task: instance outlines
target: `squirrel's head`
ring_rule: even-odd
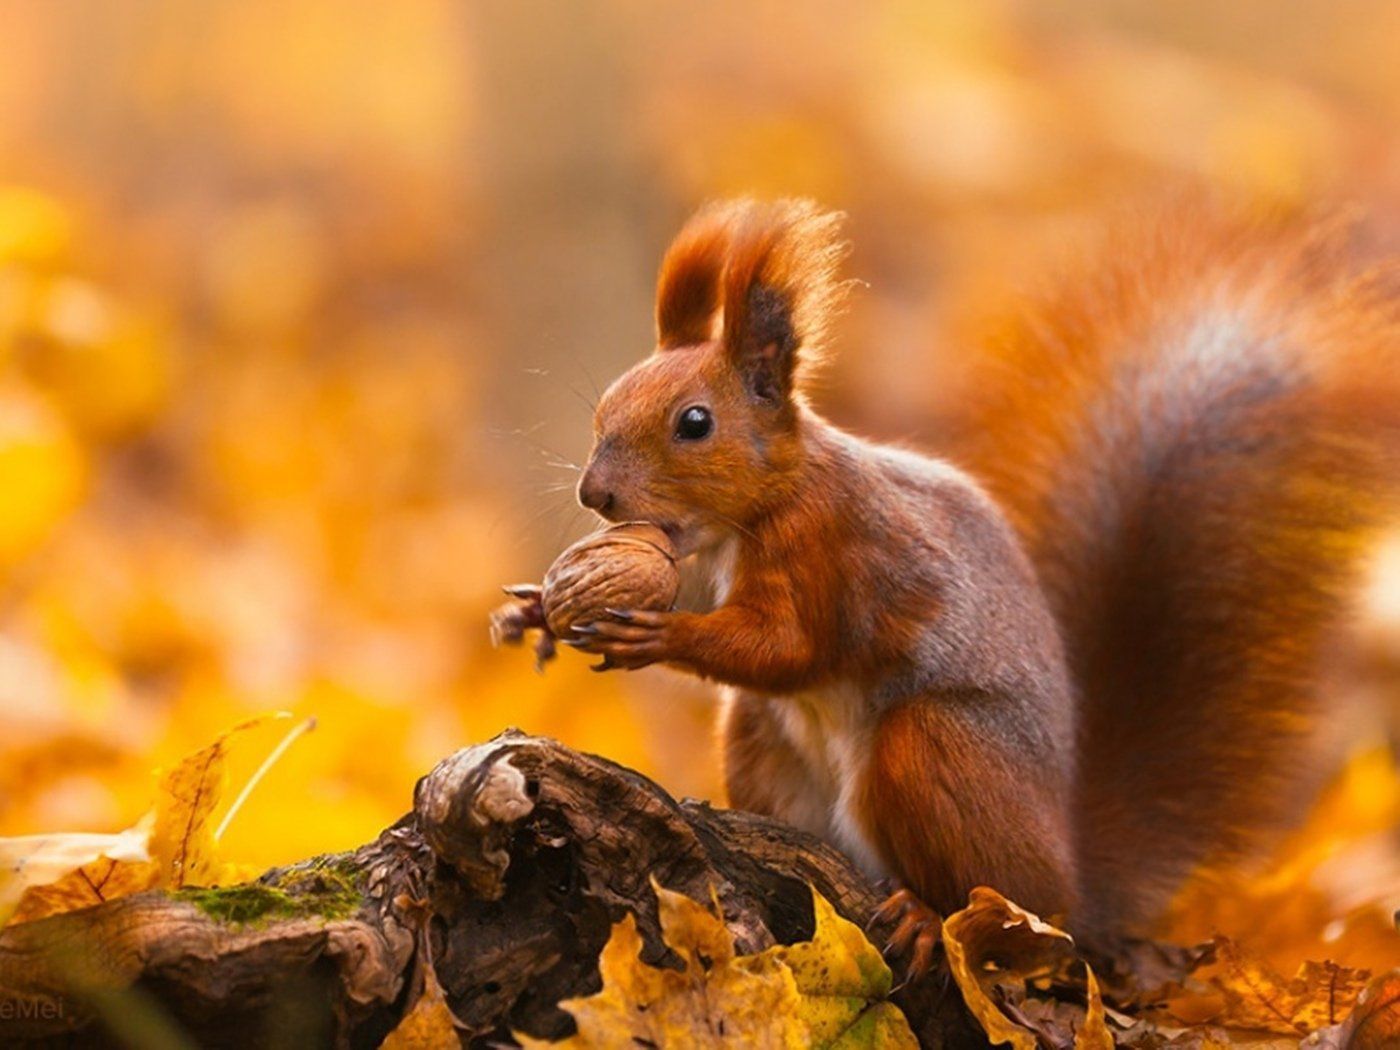
[[[666,529],[683,555],[745,528],[791,488],[802,460],[803,382],[818,359],[827,324],[840,305],[845,288],[836,275],[847,246],[839,239],[840,214],[820,212],[810,201],[741,201],[706,206],[682,229],[665,256],[657,285],[657,350],[614,382],[602,396],[594,416],[594,444],[578,488],[579,502],[611,521],[647,520]]]

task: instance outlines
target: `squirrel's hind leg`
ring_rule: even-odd
[[[1065,803],[1066,790],[1053,769],[1035,768],[1045,757],[1015,752],[1011,743],[987,732],[988,713],[979,712],[976,725],[952,700],[924,698],[885,710],[874,728],[872,750],[858,791],[853,792],[851,817],[872,844],[891,873],[932,911],[945,915],[964,907],[974,886],[989,886],[1015,903],[1046,918],[1062,917],[1073,909],[1075,880]]]

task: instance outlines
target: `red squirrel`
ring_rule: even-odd
[[[987,884],[1033,912],[1063,917],[1090,944],[1142,929],[1191,868],[1237,854],[1296,810],[1307,778],[1310,728],[1324,713],[1316,675],[1341,623],[1368,534],[1386,513],[1384,439],[1400,408],[1389,396],[1400,368],[1400,299],[1383,275],[1357,271],[1329,234],[1230,220],[1203,208],[1179,210],[1120,239],[997,342],[961,466],[852,436],[820,417],[804,392],[842,298],[840,218],[804,201],[736,201],[701,209],[672,243],[659,272],[656,351],[612,384],[596,406],[593,448],[577,489],[581,503],[607,520],[657,523],[713,588],[708,611],[616,611],[563,641],[603,658],[602,669],[668,664],[726,686],[721,731],[728,802],[809,829],[901,888],[884,911],[903,920],[895,940],[926,967],[942,915],[963,906],[972,887]]]

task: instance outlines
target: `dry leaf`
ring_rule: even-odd
[[[729,1038],[742,1038],[750,1045],[762,1047],[794,1047],[803,1045],[804,1027],[796,1015],[800,1000],[790,971],[774,966],[738,970],[727,958],[707,959],[698,944],[714,937],[703,919],[664,926],[664,940],[688,962],[684,972],[651,968],[637,959],[644,945],[631,915],[616,926],[599,959],[604,990],[590,997],[565,1001],[561,1005],[577,1020],[578,1033],[560,1045],[577,1048],[612,1047],[631,1040],[638,1045],[661,1047],[720,1046]],[[551,1045],[516,1035],[527,1048]]]
[[[1083,1024],[1076,1032],[1074,1044],[1075,1050],[1113,1050],[1115,1044],[1114,1039],[1107,1026],[1104,1006],[1098,982],[1091,968],[1086,965],[1086,992],[1087,1008]]]
[[[1023,988],[1025,979],[1057,971],[1069,957],[1073,943],[1069,935],[1029,913],[987,887],[973,889],[967,907],[946,918],[943,928],[943,941],[950,970],[968,1008],[993,1043],[1009,1043],[1017,1050],[1035,1050],[1036,1040],[1030,1029],[1006,1016],[993,997],[993,987],[1004,980]]]
[[[812,1046],[895,1046],[914,1045],[907,1023],[897,1006],[885,1000],[892,988],[892,975],[880,952],[872,945],[858,926],[842,918],[828,901],[813,890],[815,929],[812,941],[770,948],[758,957],[771,956],[790,969],[803,1000],[801,1010]]]
[[[1349,969],[1329,962],[1306,962],[1291,979],[1285,979],[1266,964],[1244,952],[1229,938],[1217,937],[1216,944],[1221,970],[1211,976],[1211,983],[1223,996],[1224,1008],[1215,1021],[1230,1028],[1251,1029],[1297,1036],[1335,1025],[1350,1014],[1370,976],[1366,971]]]
[[[1367,986],[1360,996],[1352,1013],[1344,1022],[1315,1032],[1299,1044],[1302,1050],[1387,1050],[1400,1045],[1400,968],[1377,976]]]
[[[151,860],[148,848],[154,814],[149,814],[136,825],[116,834],[77,833],[29,836],[0,839],[0,925],[12,916],[15,922],[87,906],[106,900],[109,893],[118,896],[150,887],[158,877],[158,867]],[[24,910],[16,910],[23,898]]]
[[[286,712],[274,712],[246,721],[220,735],[213,743],[186,757],[160,777],[150,849],[163,874],[162,884],[176,888],[188,885],[211,886],[228,880],[224,867],[219,861],[211,817],[227,786],[225,765],[229,741],[237,735],[276,719],[292,717]]]
[[[918,1044],[898,1008],[883,999],[891,988],[892,977],[880,954],[855,925],[840,917],[827,901],[813,891],[816,926],[812,941],[790,946],[776,946],[752,956],[738,956],[715,901],[713,911],[681,894],[656,887],[663,941],[682,959],[684,970],[659,969],[643,964],[639,958],[643,943],[632,915],[615,925],[599,961],[604,987],[598,994],[561,1003],[577,1021],[579,1033],[557,1045],[517,1035],[525,1046],[609,1047],[624,1044],[676,1047],[740,1045],[756,1047],[914,1047]]]
[[[113,835],[79,833],[0,839],[0,918],[19,923],[85,907],[157,886],[214,885],[237,880],[245,874],[245,868],[220,862],[210,819],[226,788],[225,762],[229,741],[236,735],[286,715],[280,711],[241,723],[159,775],[156,804],[135,826]]]
[[[1095,956],[1096,976],[1100,983],[1105,1001],[1118,1009],[1132,1009],[1160,1003],[1180,993],[1188,977],[1198,969],[1215,961],[1215,943],[1210,941],[1189,948],[1149,939],[1127,939],[1115,945],[1111,956]]]
[[[381,1044],[381,1050],[458,1050],[461,1044],[454,1021],[454,1017],[446,1002],[444,991],[431,964],[424,965],[424,986],[412,1008]]]

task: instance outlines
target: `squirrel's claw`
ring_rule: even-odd
[[[909,889],[901,888],[892,893],[872,914],[868,926],[898,924],[889,936],[883,952],[887,959],[903,960],[904,984],[918,980],[933,968],[936,950],[941,941],[942,918],[936,911],[925,904]]]
[[[594,670],[626,669],[634,670],[673,658],[671,628],[677,614],[670,612],[607,609],[604,616],[587,623],[573,625],[570,638],[560,639],[561,643],[579,650],[604,657],[604,662],[593,666]]]

